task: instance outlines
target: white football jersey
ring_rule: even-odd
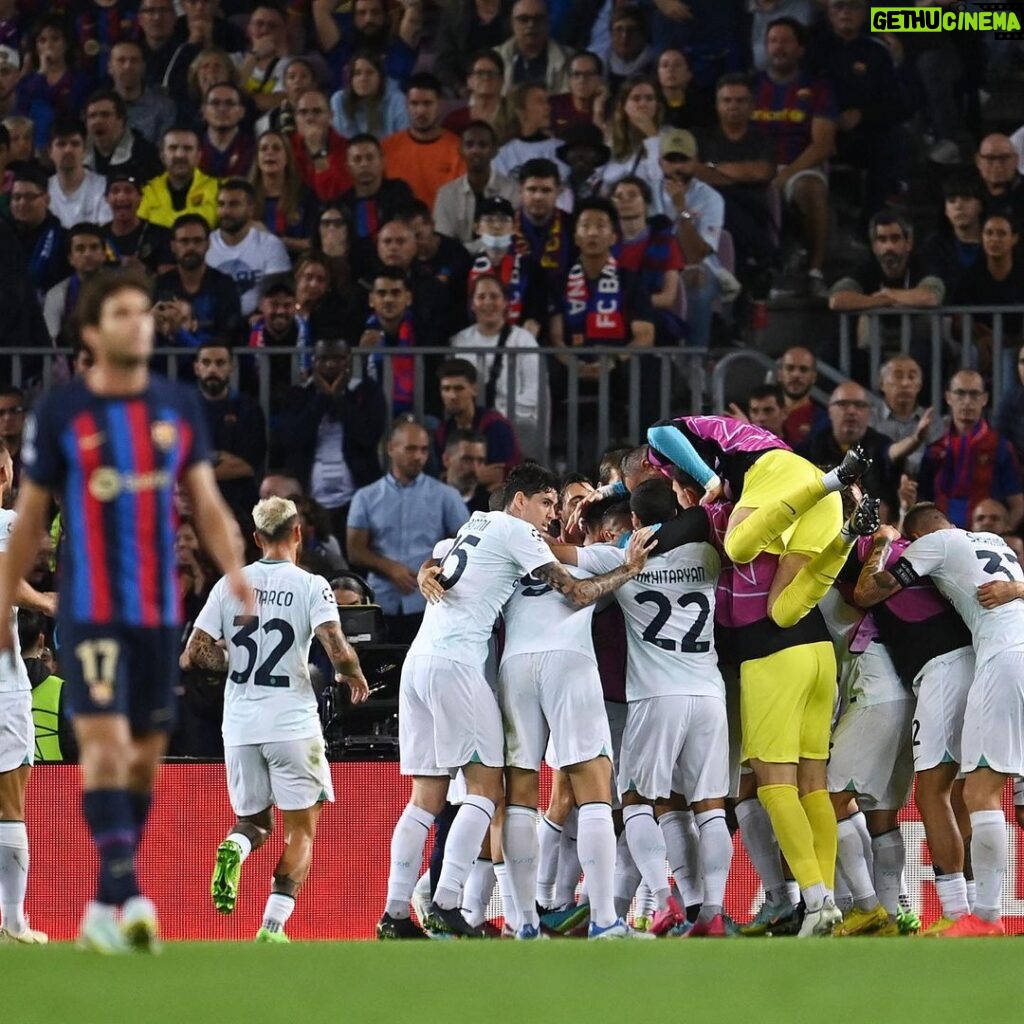
[[[17,615],[16,610],[12,613],[11,626],[13,638],[13,650],[10,658],[0,657],[0,693],[31,691],[31,684],[21,654],[17,626]],[[12,510],[0,509],[0,553],[7,552],[10,535],[17,517]]]
[[[225,745],[232,746],[306,738],[318,735],[320,730],[316,698],[309,677],[308,655],[315,628],[338,619],[338,611],[332,589],[323,577],[306,572],[289,561],[261,560],[245,567],[244,572],[256,595],[257,616],[247,616],[242,606],[228,589],[225,578],[219,580],[194,625],[215,639],[226,638],[229,663],[224,706],[223,733]]]
[[[428,603],[421,626],[410,648],[410,654],[435,655],[483,670],[487,657],[488,642],[496,619],[521,577],[555,560],[553,553],[535,528],[528,523],[502,512],[475,513],[460,529],[441,562],[441,582],[447,592],[439,603]]]
[[[581,654],[596,662],[591,632],[594,604],[579,610],[543,580],[527,575],[518,581],[503,611],[505,638],[502,660],[520,654],[556,651],[568,651]],[[566,564],[565,570],[576,578],[587,579],[593,574]]]
[[[993,609],[985,609],[978,600],[977,591],[981,585],[996,580],[1024,582],[1024,572],[1014,552],[1000,536],[989,533],[972,533],[957,529],[945,529],[924,536],[911,543],[890,570],[903,586],[913,582],[913,576],[928,576],[953,605],[971,632],[979,665],[992,656],[1008,649],[1024,648],[1024,601],[1015,600]],[[913,574],[906,573],[906,564],[912,568]]]
[[[290,273],[291,262],[284,244],[273,233],[253,227],[241,242],[231,246],[224,240],[220,229],[211,233],[206,264],[232,277],[239,293],[241,312],[246,318],[257,310],[261,283],[266,276]]]
[[[614,592],[626,622],[627,648],[626,698],[631,701],[658,696],[678,695],[725,696],[724,683],[720,673],[714,643],[715,590],[721,566],[719,555],[709,543],[690,543],[649,559],[643,571]],[[596,545],[578,550],[579,567],[598,575],[624,563],[625,550],[608,545]]]

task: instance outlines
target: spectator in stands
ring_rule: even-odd
[[[382,0],[355,0],[349,13],[335,14],[337,6],[335,0],[313,0],[312,12],[319,48],[331,66],[336,83],[340,85],[344,69],[355,52],[369,50],[383,54],[386,74],[402,84],[409,78],[417,61],[422,31],[422,4],[416,0],[409,0],[401,5],[401,15],[396,31],[392,32],[388,10]]]
[[[900,126],[911,113],[889,49],[882,40],[866,31],[868,11],[864,0],[828,0],[829,31],[823,35],[815,53],[818,72],[827,77],[833,89],[839,113],[836,122],[836,151],[839,159],[866,170],[865,216],[873,214],[904,189],[908,168],[906,156],[910,140]]]
[[[611,15],[611,44],[607,55],[609,87],[614,94],[622,82],[637,76],[648,75],[653,71],[655,62],[655,51],[650,42],[644,17],[640,7],[632,2],[614,6]]]
[[[747,397],[746,416],[749,422],[771,432],[780,438],[784,438],[784,428],[786,419],[785,396],[780,386],[776,384],[763,384],[753,389]]]
[[[654,79],[641,76],[624,81],[616,97],[607,137],[611,150],[611,159],[603,168],[604,187],[609,190],[621,177],[630,174],[644,178],[654,188],[659,182],[660,131],[663,113]]]
[[[998,405],[993,424],[1000,434],[1010,441],[1019,460],[1024,464],[1024,346],[1020,346],[1016,354],[1016,378],[1012,380],[1004,380],[1004,393]]]
[[[48,189],[50,196],[50,210],[58,219],[66,230],[83,221],[101,223],[110,220],[110,211],[105,198],[105,178],[85,168],[85,130],[80,121],[55,121],[49,148],[49,156],[57,172],[48,179]]]
[[[775,377],[784,394],[786,416],[782,436],[793,447],[800,445],[812,434],[828,424],[828,413],[811,395],[817,380],[817,367],[815,355],[804,346],[794,346],[787,349],[777,361]]]
[[[126,108],[120,96],[112,90],[102,90],[92,94],[85,104],[84,113],[87,132],[84,166],[101,175],[109,175],[111,171],[129,169],[141,185],[162,172],[162,167],[156,146],[128,125]]]
[[[309,249],[318,204],[312,193],[302,182],[295,164],[293,152],[286,136],[278,131],[269,130],[260,135],[256,147],[256,162],[249,177],[254,189],[255,217],[266,229],[279,238],[292,257]]]
[[[695,177],[714,188],[725,202],[724,225],[732,237],[736,255],[736,275],[744,284],[754,287],[759,295],[766,293],[768,268],[775,260],[777,248],[776,228],[773,222],[770,187],[776,173],[771,144],[761,128],[751,123],[753,96],[748,77],[738,74],[722,76],[716,86],[715,103],[718,125],[702,137],[700,144],[701,159],[695,161],[693,171]]]
[[[146,138],[152,140],[163,138],[166,132],[174,125],[176,118],[176,109],[173,101],[161,93],[146,86],[145,61],[141,45],[133,40],[122,40],[115,44],[111,51],[109,69],[114,90],[120,95],[126,106],[128,124]]]
[[[177,26],[177,35],[200,48],[218,48],[229,53],[243,50],[246,43],[244,32],[219,11],[217,0],[181,0],[183,15],[179,20]]]
[[[11,456],[13,467],[13,484],[15,492],[20,481],[22,461],[21,453],[27,410],[26,396],[21,388],[12,384],[0,385],[0,437]]]
[[[308,251],[298,258],[295,265],[295,314],[300,326],[300,337],[306,340],[305,344],[312,344],[307,340],[326,336],[341,323],[346,323],[349,314],[350,304],[347,294],[331,288],[332,277],[328,258],[316,251]],[[311,360],[311,351],[304,351],[301,358],[302,369],[308,369],[307,362]],[[330,214],[337,215],[335,210]]]
[[[232,389],[230,384],[233,368],[233,357],[229,346],[217,341],[201,344],[197,350],[193,367],[210,440],[214,473],[222,496],[238,520],[245,523],[258,497],[258,483],[265,467],[267,450],[267,427],[263,411],[257,401]]]
[[[46,291],[68,274],[64,231],[59,220],[49,209],[50,200],[47,175],[40,165],[34,162],[24,162],[14,168],[10,197],[11,220],[22,251],[28,261],[28,278],[41,304]]]
[[[855,312],[916,307],[940,307],[947,291],[939,278],[926,273],[923,262],[914,250],[913,228],[906,216],[893,210],[883,210],[873,215],[869,223],[869,235],[873,256],[852,273],[833,284],[829,292],[829,308],[838,312]],[[860,316],[857,327],[858,346],[854,354],[854,377],[866,381],[870,332],[869,318]],[[920,365],[930,365],[931,357],[929,327],[923,317],[912,323],[911,352]],[[882,341],[885,348],[892,348],[899,344],[901,324],[899,317],[881,318]]]
[[[953,173],[946,177],[942,186],[944,198],[944,223],[925,243],[922,252],[926,272],[943,280],[948,294],[954,295],[964,274],[974,266],[982,255],[981,234],[981,221],[983,208],[981,183],[973,173]]]
[[[439,462],[447,446],[448,435],[457,430],[471,430],[482,435],[486,442],[486,463],[478,472],[479,481],[490,490],[503,481],[507,472],[521,461],[519,442],[512,424],[495,409],[478,405],[479,387],[476,367],[468,359],[452,358],[443,362],[436,373],[445,417],[434,431],[434,451]]]
[[[138,10],[139,41],[143,51],[147,85],[154,88],[164,86],[167,70],[177,50],[182,44],[175,31],[175,12],[173,0],[142,0]]]
[[[502,281],[494,273],[483,273],[474,278],[470,287],[470,303],[476,322],[451,338],[452,349],[470,348],[491,350],[465,356],[476,368],[478,381],[483,381],[483,404],[509,419],[515,430],[521,449],[527,456],[543,461],[546,456],[549,431],[550,404],[548,392],[546,363],[539,355],[536,337],[530,331],[507,322],[509,303]],[[508,353],[516,349],[525,351],[527,355],[513,360]]]
[[[969,529],[975,533],[992,533],[1002,537],[1014,552],[1019,560],[1024,559],[1024,541],[1011,531],[1009,512],[1003,503],[993,498],[988,498],[980,501],[975,505]]]
[[[286,498],[290,500],[297,501],[304,497],[304,491],[302,485],[298,479],[282,472],[271,470],[262,480],[259,487],[259,499],[264,500],[276,496]]]
[[[34,127],[31,118],[18,115],[4,117],[2,124],[10,135],[10,147],[8,165],[17,162],[27,162],[32,160],[34,155]]]
[[[512,107],[515,119],[515,129],[509,139],[499,150],[494,160],[494,167],[500,173],[512,178],[517,178],[520,170],[530,159],[547,159],[553,161],[560,142],[550,134],[551,110],[547,92],[542,84],[535,82],[525,82],[514,88],[512,95]],[[563,176],[566,168],[559,168]]]
[[[393,426],[388,443],[389,472],[374,484],[357,491],[352,501],[347,528],[347,555],[354,568],[369,571],[368,580],[383,611],[391,643],[410,643],[422,620],[425,602],[417,586],[416,574],[439,540],[453,536],[469,517],[460,493],[423,472],[429,457],[430,438],[424,426],[404,418]]]
[[[175,128],[164,134],[160,155],[166,172],[145,184],[139,214],[141,218],[167,228],[172,228],[178,217],[185,213],[200,213],[211,228],[217,223],[217,181],[198,170],[199,140],[196,132],[186,128]]]
[[[584,51],[573,56],[569,63],[569,81],[568,92],[551,96],[551,127],[557,137],[565,139],[568,130],[575,125],[594,125],[603,133],[606,122],[606,107],[610,94],[603,75],[604,67],[601,58],[595,53]]]
[[[356,243],[360,244],[360,262],[372,253],[380,227],[393,218],[414,199],[411,189],[402,177],[386,177],[381,144],[375,136],[367,133],[353,135],[348,144],[347,161],[353,185],[340,196],[340,202],[355,230]]]
[[[802,242],[808,253],[808,289],[812,295],[825,295],[823,271],[828,224],[828,186],[826,162],[834,149],[837,113],[833,95],[827,83],[800,69],[806,46],[806,30],[797,20],[783,17],[774,19],[769,25],[765,37],[768,65],[755,79],[753,120],[763,128],[773,145],[777,172],[773,182],[785,200],[798,210],[802,221]]]
[[[278,104],[266,112],[256,123],[255,129],[257,137],[267,130],[276,130],[284,133],[289,139],[297,126],[296,108],[302,94],[317,87],[318,81],[317,71],[310,60],[303,57],[293,57],[288,60],[283,79],[284,95]]]
[[[765,43],[765,36],[770,23],[780,17],[791,17],[809,30],[815,21],[816,7],[823,6],[815,0],[752,0],[748,5],[751,13],[750,34],[749,40],[754,71],[763,71],[767,67],[768,59]]]
[[[242,90],[236,84],[224,82],[212,86],[203,97],[202,118],[206,126],[200,137],[199,170],[213,178],[246,177],[252,168],[255,156],[255,146],[251,131],[244,124],[246,116]]]
[[[329,271],[329,288],[344,298],[349,305],[357,296],[356,277],[352,264],[350,241],[352,231],[346,213],[338,203],[329,203],[322,208],[313,239],[313,251],[322,256]]]
[[[472,78],[477,58],[481,52],[494,49],[510,36],[511,26],[510,16],[513,0],[452,0],[443,6],[437,36],[434,72],[451,95],[460,96],[464,94],[468,83],[472,92]],[[498,83],[502,81],[505,66],[502,61]]]
[[[330,202],[352,185],[347,163],[347,141],[332,128],[327,96],[322,90],[314,88],[302,93],[296,105],[296,130],[291,139],[297,166],[303,182],[310,187],[321,202]]]
[[[437,232],[431,209],[419,200],[412,200],[406,211],[415,239],[415,256],[410,269],[414,279],[422,277],[432,278],[436,282],[451,333],[464,327],[469,321],[467,313],[467,278],[473,262],[463,245]]]
[[[179,124],[200,124],[202,103],[207,91],[215,85],[226,82],[238,85],[237,69],[227,52],[217,48],[203,49],[185,43],[173,59],[167,73],[168,91],[175,96]]]
[[[522,82],[535,81],[544,84],[551,95],[567,92],[569,52],[550,37],[548,8],[544,0],[517,0],[512,9],[512,37],[498,47],[497,51],[505,63],[505,89]]]
[[[50,348],[50,341],[42,315],[39,296],[28,272],[28,259],[19,242],[15,227],[6,218],[0,217],[0,307],[3,311],[4,321],[4,339],[6,347]],[[35,371],[35,366],[23,363],[23,370]],[[38,366],[41,360],[33,361]],[[24,205],[22,200],[16,205]]]
[[[889,449],[889,460],[897,471],[902,470],[916,476],[925,447],[940,438],[945,428],[932,408],[923,408],[918,401],[923,385],[923,374],[920,366],[912,357],[899,355],[886,361],[881,368],[879,376],[879,388],[884,402],[873,407],[872,427],[893,441]]]
[[[470,252],[479,252],[482,246],[475,229],[483,204],[490,198],[502,198],[512,205],[518,201],[519,189],[515,181],[499,173],[492,164],[498,149],[496,131],[485,121],[472,121],[463,131],[460,143],[460,152],[466,166],[466,173],[441,187],[438,192],[434,208],[435,226],[440,233],[463,243]]]
[[[156,281],[154,315],[158,334],[163,342],[195,348],[202,342],[216,337],[234,346],[242,342],[243,323],[240,310],[238,291],[231,277],[208,265],[206,259],[209,249],[210,229],[205,217],[196,213],[180,215],[172,230],[170,247],[176,266],[158,277]]]
[[[566,185],[571,197],[572,207],[583,200],[601,195],[604,181],[604,168],[611,156],[611,150],[604,142],[602,130],[595,124],[580,122],[568,126],[562,144],[556,151],[556,157],[568,170]],[[564,206],[566,197],[564,193],[561,199]]]
[[[975,157],[975,163],[983,183],[985,212],[1009,212],[1012,219],[1016,224],[1024,223],[1024,177],[1017,170],[1018,156],[1009,138],[1005,134],[988,134],[982,139]]]
[[[103,230],[95,223],[81,222],[70,227],[66,234],[68,259],[72,274],[47,291],[43,306],[43,315],[51,338],[55,346],[69,344],[63,333],[64,325],[74,313],[82,287],[103,268],[105,260]]]
[[[437,192],[445,184],[466,171],[460,154],[458,137],[441,126],[440,113],[441,85],[433,75],[423,72],[411,76],[406,83],[406,100],[409,117],[409,129],[388,136],[382,143],[385,165],[393,171],[399,169],[416,197],[433,207]]]
[[[472,120],[482,120],[491,126],[500,140],[504,141],[512,125],[512,117],[504,92],[504,60],[493,50],[483,50],[473,57],[468,83],[467,103],[453,110],[444,118],[443,127],[460,136]]]
[[[996,498],[1005,504],[1009,513],[1009,529],[1016,529],[1024,516],[1024,498],[1020,467],[1010,441],[987,423],[984,417],[989,395],[981,375],[974,370],[962,370],[951,376],[945,396],[950,412],[948,431],[927,449],[922,461],[918,482],[918,499],[934,501],[954,525],[967,529],[978,503],[987,498]]]
[[[171,231],[138,218],[142,195],[138,181],[130,172],[116,170],[107,176],[106,199],[111,212],[111,220],[103,226],[103,237],[107,251],[122,267],[141,269],[150,274],[166,269],[174,262],[170,249]]]
[[[21,75],[21,57],[18,51],[9,45],[0,44],[0,120],[17,113],[17,88]]]
[[[955,304],[988,307],[987,311],[975,315],[972,320],[973,340],[978,352],[979,366],[986,373],[991,370],[995,356],[993,345],[994,314],[999,312],[999,307],[1020,306],[1024,297],[1024,260],[1014,257],[1019,237],[1018,229],[1005,212],[986,214],[982,224],[982,242],[983,256],[961,278],[953,298]],[[1002,354],[1008,356],[1021,344],[1023,331],[1021,314],[1002,314]]]
[[[252,320],[248,338],[249,349],[283,348],[300,354],[300,362],[308,364],[313,353],[307,322],[299,317],[295,286],[288,274],[276,274],[265,278],[259,288],[258,316]],[[279,397],[286,391],[291,378],[293,361],[290,355],[273,355],[255,363],[256,375],[268,374],[270,383],[271,407],[276,409]],[[246,378],[251,379],[252,361],[245,360]]]
[[[338,338],[323,338],[316,341],[311,375],[305,383],[292,390],[275,444],[283,449],[281,453],[289,472],[329,514],[332,534],[344,543],[350,503],[357,489],[371,484],[381,476],[378,450],[385,430],[386,410],[384,396],[377,382],[365,375],[354,382],[351,373],[351,355],[348,343]]]
[[[681,315],[682,272],[685,262],[672,223],[665,215],[648,216],[652,201],[652,192],[647,182],[636,176],[628,175],[620,180],[613,188],[610,196],[617,210],[621,237],[617,249],[617,260],[622,267],[639,274],[649,292],[655,316],[656,345],[680,345],[686,338],[686,325]]]
[[[252,9],[246,28],[248,45],[235,54],[233,59],[238,67],[238,79],[250,101],[260,113],[271,110],[283,100],[285,92],[284,79],[289,53],[289,43],[286,12],[282,4],[275,3],[257,3]]]
[[[693,129],[706,127],[714,123],[714,105],[710,95],[695,84],[689,61],[683,52],[673,47],[660,52],[656,67],[656,74],[663,105],[663,126],[668,127]]]
[[[49,141],[53,124],[58,120],[77,119],[90,87],[89,78],[76,68],[74,61],[74,41],[69,25],[60,14],[50,13],[42,16],[34,25],[29,40],[29,52],[34,58],[32,71],[25,69],[18,85],[17,102],[18,113],[31,119],[34,129],[33,150],[43,154]]]
[[[207,261],[214,269],[222,269],[234,279],[238,291],[242,315],[250,316],[257,306],[260,283],[265,276],[290,273],[291,262],[284,244],[275,235],[258,227],[255,221],[254,190],[252,185],[244,179],[227,179],[220,186],[217,201],[219,228],[212,233]]]
[[[457,490],[463,499],[469,514],[489,511],[490,492],[480,481],[480,473],[486,463],[486,440],[483,435],[472,430],[454,430],[449,434],[442,456],[444,482]]]
[[[520,172],[520,206],[515,219],[515,243],[518,249],[525,252],[538,263],[547,278],[549,289],[562,290],[566,274],[575,255],[571,218],[556,206],[559,184],[558,166],[547,160],[533,160],[524,165]]]
[[[374,51],[360,51],[354,55],[349,65],[347,88],[334,93],[330,101],[334,128],[343,136],[350,137],[360,133],[367,133],[379,139],[408,127],[409,120],[404,98],[398,84],[385,75],[382,55]]]
[[[837,386],[830,395],[828,411],[830,426],[813,432],[797,450],[818,467],[834,466],[855,445],[861,446],[872,460],[871,468],[860,478],[863,489],[872,496],[882,499],[892,510],[899,505],[897,494],[898,478],[888,458],[890,439],[870,426],[872,411],[871,394],[863,387],[851,380]]]

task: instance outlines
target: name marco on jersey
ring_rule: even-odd
[[[262,590],[264,589],[254,588],[254,592],[257,603],[262,606],[289,607],[293,605],[295,594],[291,591]]]
[[[634,582],[660,585],[703,583],[708,581],[708,576],[706,570],[702,565],[672,569],[645,570],[634,576]]]

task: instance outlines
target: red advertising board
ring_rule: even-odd
[[[233,821],[220,764],[169,764],[163,767],[140,859],[140,880],[144,891],[155,900],[166,939],[215,940],[251,940],[257,929],[282,840],[278,832],[246,862],[237,912],[227,918],[216,913],[209,899],[209,883],[214,851]],[[406,801],[408,786],[399,776],[397,764],[376,762],[332,764],[337,803],[324,809],[312,870],[287,929],[293,939],[363,939],[372,937],[374,924],[381,912],[386,885],[391,830]],[[45,764],[33,770],[28,799],[28,824],[32,855],[28,908],[33,926],[48,932],[53,940],[73,939],[84,904],[92,896],[97,864],[81,812],[78,768]],[[913,806],[904,815],[909,895],[926,923],[940,916],[921,825]],[[1007,804],[1010,859],[1003,906],[1008,931],[1024,933],[1024,834],[1016,826],[1009,798]],[[758,881],[738,840],[727,897],[727,911],[742,922],[755,913],[760,896]]]

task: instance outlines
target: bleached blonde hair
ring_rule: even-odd
[[[285,537],[293,528],[299,514],[295,503],[290,499],[274,496],[259,501],[252,511],[254,524],[257,532],[268,541],[276,541]]]

